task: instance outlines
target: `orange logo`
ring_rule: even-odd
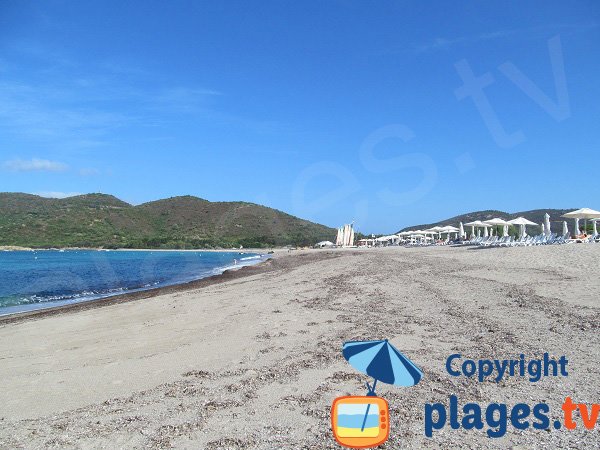
[[[348,396],[337,398],[333,401],[331,413],[332,428],[335,439],[341,446],[352,448],[370,448],[383,444],[389,437],[389,410],[387,400],[374,396]]]

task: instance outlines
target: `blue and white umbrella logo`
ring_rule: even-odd
[[[346,360],[357,370],[374,378],[375,382],[373,389],[369,387],[370,395],[374,395],[374,391],[377,381],[389,384],[406,387],[416,385],[421,379],[423,375],[422,371],[411,361],[391,344],[387,340],[369,341],[350,341],[343,344],[343,354]]]
[[[415,385],[421,380],[423,373],[416,365],[386,340],[373,341],[350,341],[343,344],[343,354],[346,360],[357,370],[374,378],[373,387],[367,382],[368,391],[367,396],[376,396],[375,390],[378,381],[393,385],[406,387]],[[362,421],[361,432],[364,431],[371,406],[369,403]]]

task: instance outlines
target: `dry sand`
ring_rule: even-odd
[[[329,411],[333,398],[344,395],[363,395],[366,377],[353,370],[340,355],[344,340],[387,338],[424,370],[424,380],[413,389],[380,385],[377,392],[390,402],[391,440],[381,448],[596,448],[600,441],[600,423],[594,431],[578,430],[516,430],[509,425],[505,438],[489,439],[483,430],[439,430],[429,439],[424,436],[423,413],[425,402],[448,402],[449,395],[457,394],[460,404],[475,401],[484,406],[493,401],[510,404],[548,402],[552,419],[560,418],[562,400],[569,395],[581,403],[600,402],[600,336],[599,332],[600,244],[570,245],[499,249],[433,248],[315,251],[284,254],[262,265],[215,283],[194,286],[132,301],[29,317],[21,321],[0,323],[0,448],[36,448],[59,447],[92,448],[297,449],[339,448],[330,434]],[[458,352],[469,358],[539,357],[545,352],[570,359],[568,378],[546,378],[534,384],[519,378],[493,383],[450,377],[443,366],[448,355]]]

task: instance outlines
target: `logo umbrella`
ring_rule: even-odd
[[[423,374],[421,370],[405,356],[386,340],[370,341],[350,341],[343,344],[343,354],[345,358],[355,369],[376,379],[372,387],[367,382],[368,396],[375,396],[375,390],[377,382],[379,381],[389,384],[406,387],[416,385],[421,379]],[[361,430],[363,430],[367,419],[370,406],[369,404],[366,411]]]
[[[355,369],[372,377],[376,380],[389,384],[406,387],[416,385],[422,377],[422,372],[417,366],[385,339],[376,341],[350,341],[343,344],[343,354],[345,358]]]

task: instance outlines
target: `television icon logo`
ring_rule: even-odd
[[[332,431],[337,442],[344,447],[361,449],[375,447],[386,442],[389,436],[389,409],[387,401],[381,397],[371,396],[346,396],[335,399],[332,405],[331,414]]]

